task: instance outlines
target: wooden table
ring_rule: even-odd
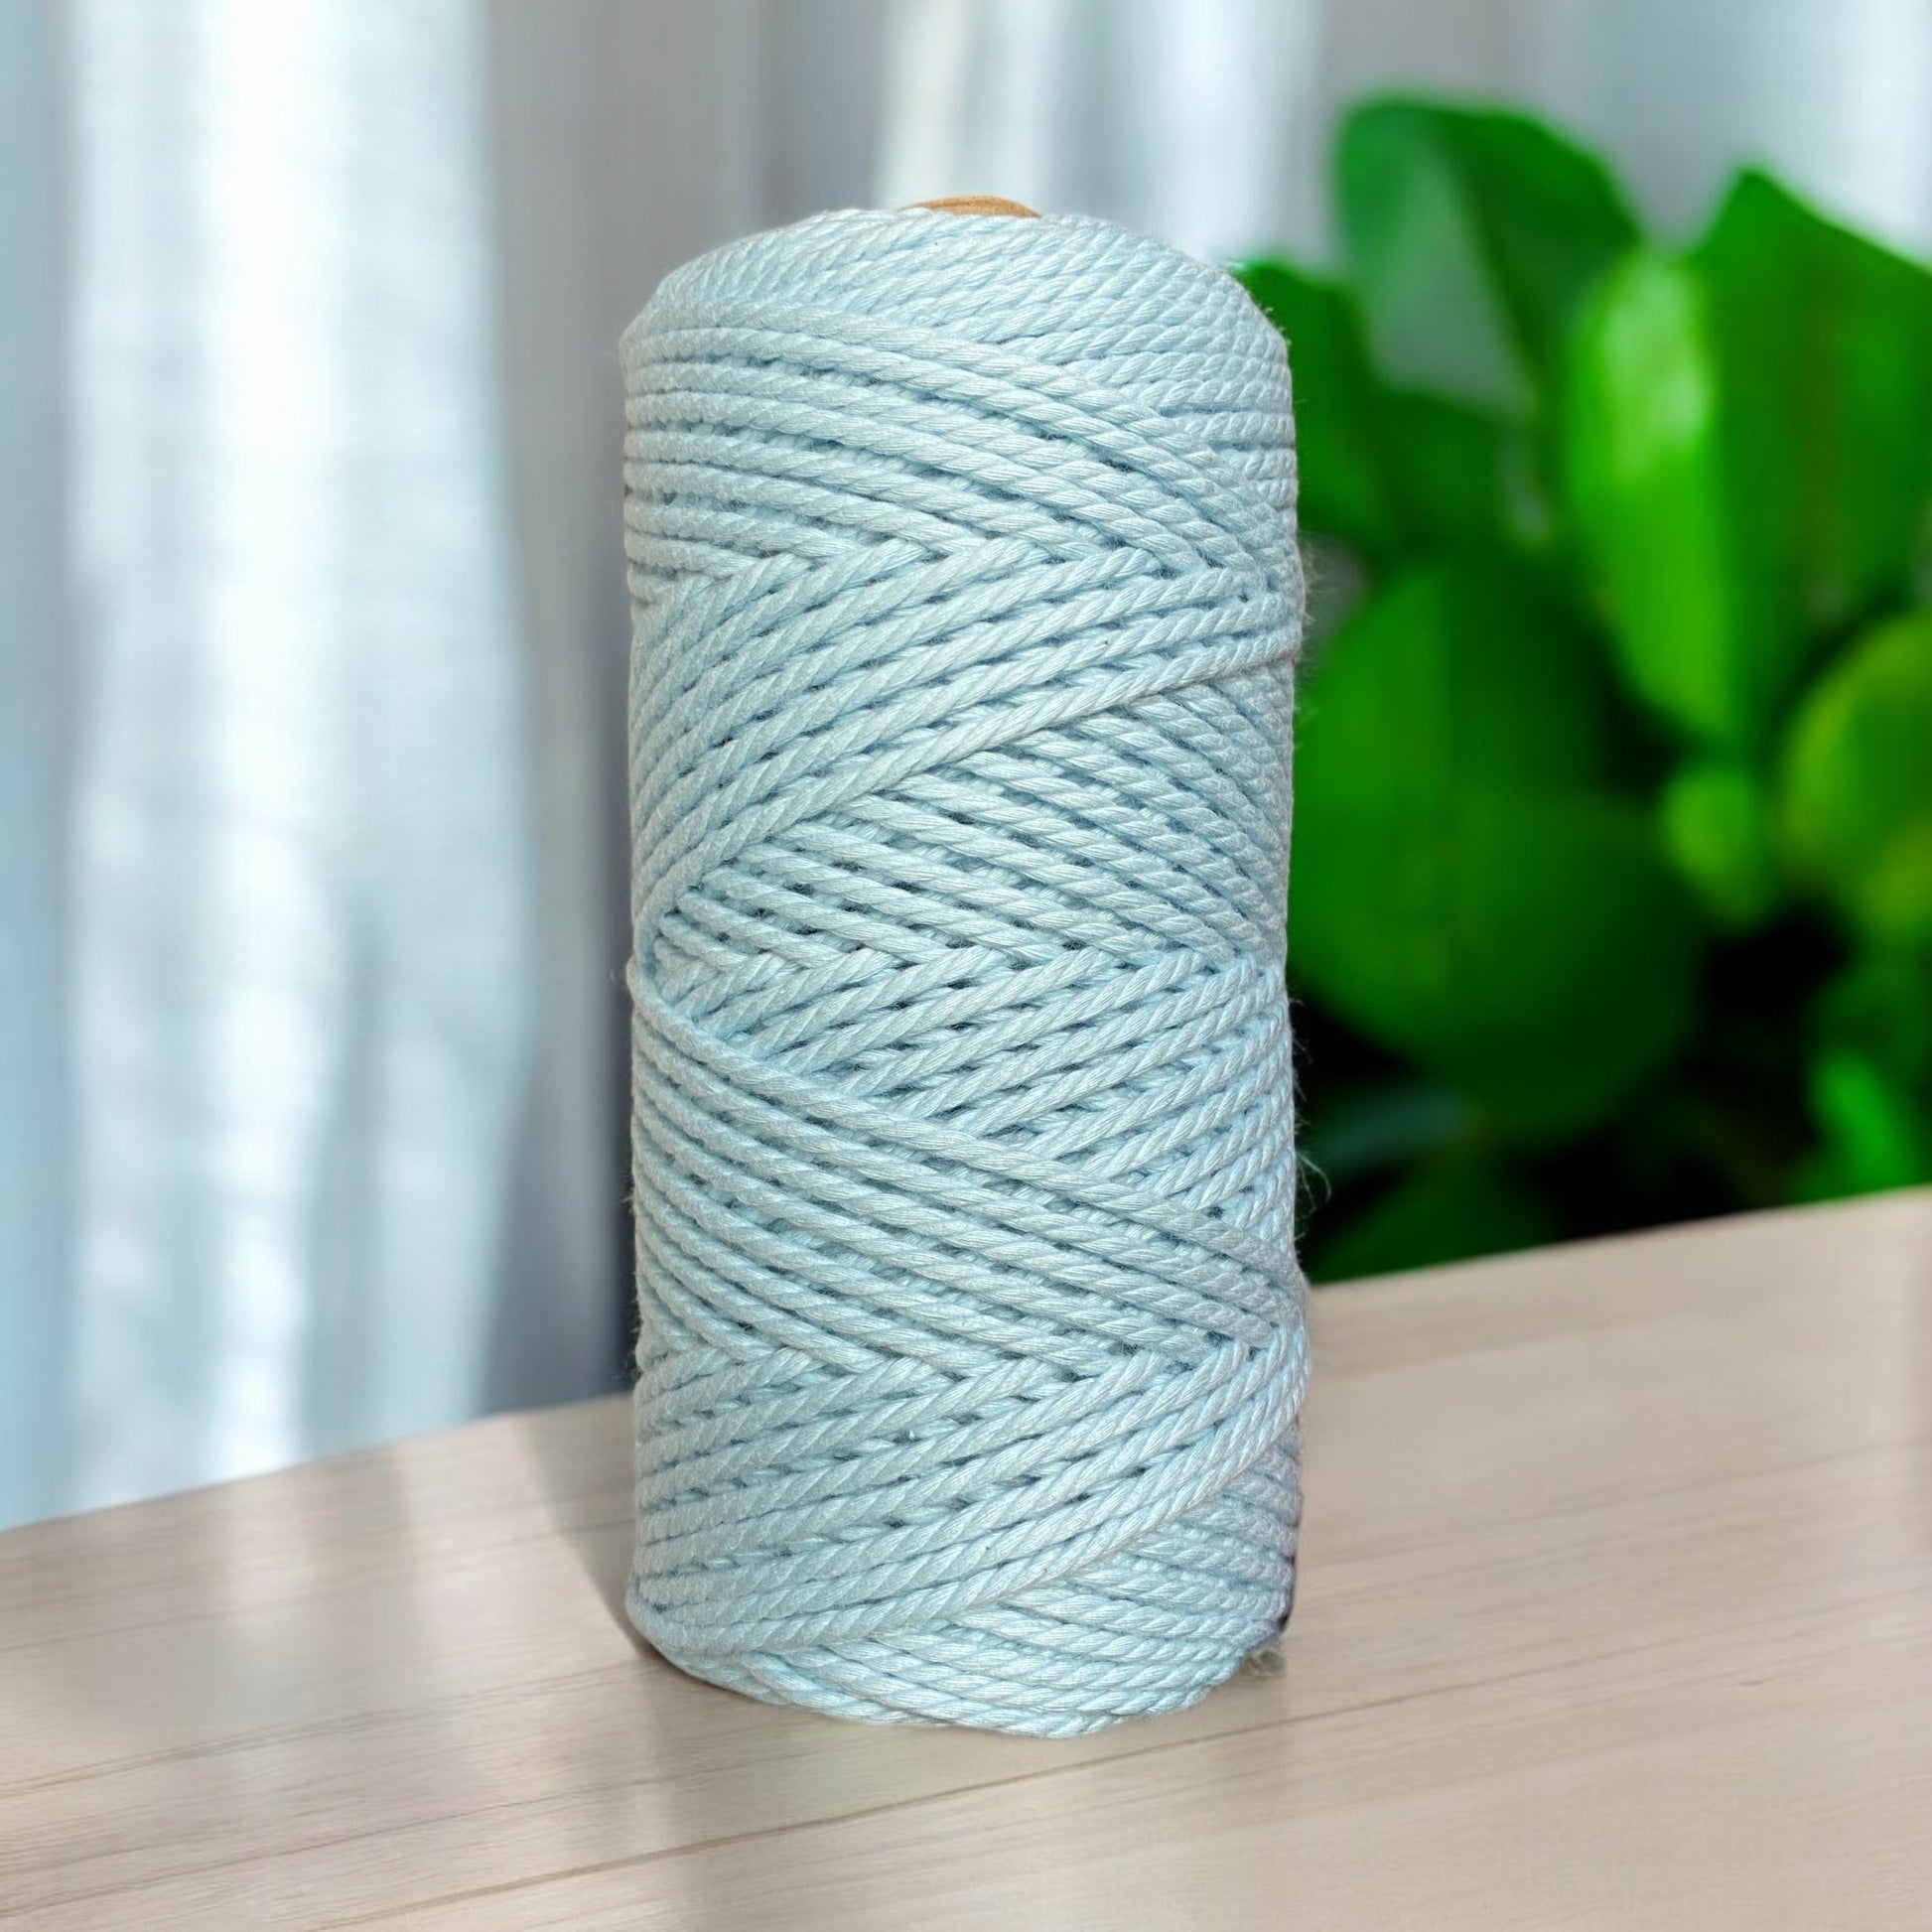
[[[861,1726],[767,1709],[684,1680],[631,1640],[617,1604],[627,1551],[626,1413],[619,1400],[489,1423],[251,1481],[0,1537],[0,1924],[63,1928],[397,1923],[421,1927],[1356,1926],[1865,1928],[1932,1926],[1932,1192],[1563,1250],[1321,1293],[1315,1300],[1305,1577],[1282,1675],[1242,1677],[1190,1712],[1067,1744]]]

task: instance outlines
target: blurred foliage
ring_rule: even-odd
[[[1240,279],[1289,341],[1296,389],[1303,528],[1314,559],[1311,653],[1299,725],[1289,959],[1302,1033],[1311,1272],[1324,1280],[1738,1208],[1932,1180],[1932,273],[1833,224],[1762,173],[1738,178],[1701,239],[1676,251],[1646,237],[1604,165],[1543,123],[1517,114],[1386,98],[1361,105],[1342,126],[1334,165],[1342,279],[1269,259],[1246,264]]]

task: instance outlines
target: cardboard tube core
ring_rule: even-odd
[[[933,199],[910,205],[916,207],[958,214],[1039,218],[1037,210],[1012,200],[991,195],[962,195]]]

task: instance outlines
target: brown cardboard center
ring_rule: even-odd
[[[1015,201],[991,195],[961,195],[934,199],[917,203],[912,207],[958,214],[1039,218],[1036,210]]]

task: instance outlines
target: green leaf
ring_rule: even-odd
[[[1812,630],[1835,630],[1906,595],[1932,492],[1932,273],[1827,221],[1762,173],[1740,176],[1692,261],[1704,284],[1730,409],[1729,435],[1741,515],[1751,524],[1750,550],[1778,568],[1778,589]]]
[[[1756,775],[1744,765],[1720,759],[1695,759],[1679,767],[1666,783],[1659,806],[1666,850],[1718,922],[1741,930],[1762,924],[1777,907],[1784,892],[1770,808]]]
[[[1483,413],[1428,394],[1386,391],[1380,419],[1391,493],[1411,547],[1422,550],[1534,549],[1547,543],[1553,532],[1554,518],[1526,433]]]
[[[1868,1058],[1902,1084],[1932,1089],[1932,958],[1898,948],[1862,954],[1819,990],[1812,1017],[1812,1033],[1824,1050],[1847,1049]]]
[[[1566,486],[1584,549],[1597,573],[1620,657],[1635,689],[1686,732],[1714,747],[1747,755],[1762,747],[1821,635],[1907,594],[1932,492],[1932,276],[1822,220],[1761,174],[1741,177],[1705,241],[1682,262],[1638,253],[1607,275],[1579,317],[1565,401]]]
[[[1804,640],[1789,612],[1777,608],[1769,566],[1739,527],[1733,464],[1726,449],[1719,367],[1704,291],[1690,268],[1644,252],[1612,270],[1579,321],[1565,417],[1566,481],[1580,538],[1600,579],[1617,654],[1635,691],[1685,731],[1722,748],[1748,749],[1759,739],[1800,660]]]
[[[1352,296],[1341,286],[1308,276],[1279,260],[1259,260],[1240,267],[1236,276],[1287,341],[1294,388],[1300,518],[1307,527],[1346,539],[1374,557],[1388,553],[1398,542],[1397,519],[1382,469],[1378,416],[1383,398],[1367,360],[1360,316]]]
[[[1337,1092],[1323,1089],[1319,1105],[1306,1115],[1301,1125],[1299,1153],[1304,1165],[1333,1187],[1435,1155],[1469,1137],[1472,1124],[1466,1103],[1439,1084],[1412,1078],[1346,1087]]]
[[[1807,1087],[1819,1141],[1793,1180],[1797,1198],[1832,1198],[1932,1179],[1932,958],[1905,950],[1885,949],[1863,954],[1823,987],[1814,1002],[1811,1030],[1816,1043]]]
[[[1300,524],[1307,530],[1337,537],[1377,562],[1406,550],[1442,545],[1535,543],[1547,540],[1553,520],[1521,435],[1488,414],[1430,395],[1388,390],[1369,365],[1360,312],[1350,291],[1269,258],[1240,266],[1236,275],[1287,340],[1296,401]]]
[[[1633,217],[1603,164],[1537,120],[1516,113],[1449,107],[1390,97],[1355,108],[1342,126],[1334,162],[1341,230],[1352,279],[1364,305],[1375,359],[1392,384],[1477,404],[1514,418],[1534,414],[1537,394],[1555,370],[1573,310],[1593,279],[1637,238]]]
[[[1501,564],[1466,560],[1426,563],[1395,576],[1322,651],[1304,697],[1298,781],[1321,789],[1337,783],[1374,799],[1396,795],[1432,807],[1447,790],[1510,784],[1540,789],[1596,785],[1610,770],[1612,698],[1604,686],[1594,650],[1523,573]],[[1329,745],[1348,733],[1350,759],[1331,774]]]
[[[1540,1245],[1556,1234],[1551,1212],[1532,1192],[1493,1165],[1471,1158],[1461,1158],[1425,1169],[1401,1180],[1330,1235],[1323,1231],[1318,1217],[1311,1273],[1322,1282],[1345,1280]]]
[[[1932,612],[1919,611],[1868,631],[1811,690],[1792,727],[1785,767],[1783,815],[1799,866],[1837,904],[1854,927],[1871,941],[1909,945],[1932,942]]]
[[[1916,1184],[1932,1177],[1932,1140],[1923,1111],[1906,1091],[1878,1065],[1856,1052],[1838,1051],[1822,1055],[1811,1070],[1810,1095],[1821,1143],[1797,1174],[1792,1192],[1800,1199],[1836,1198]]]
[[[1609,704],[1591,648],[1519,575],[1494,566],[1436,565],[1398,578],[1330,641],[1312,672],[1300,726],[1290,932],[1291,969],[1298,983],[1372,1040],[1421,1062],[1516,1134],[1557,1137],[1600,1119],[1659,1063],[1688,1028],[1698,950],[1697,921],[1643,812],[1606,792]]]

